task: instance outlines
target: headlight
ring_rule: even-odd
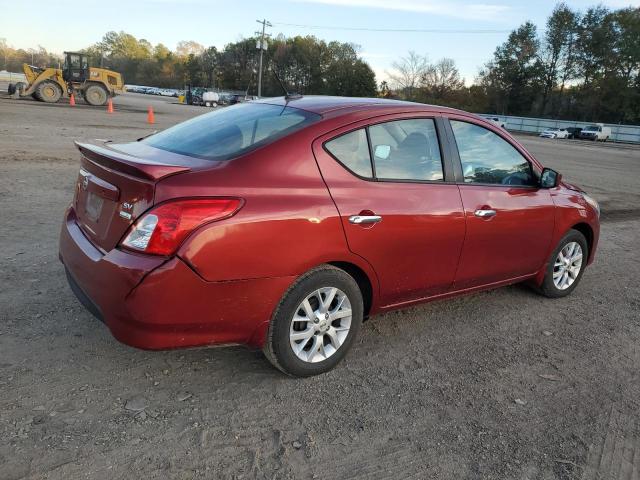
[[[592,206],[597,213],[598,219],[600,216],[600,208],[598,203],[595,199],[584,193],[583,192],[583,197],[588,204]]]

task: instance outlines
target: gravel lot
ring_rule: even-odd
[[[162,352],[142,352],[117,343],[104,326],[84,310],[68,288],[57,255],[58,230],[79,166],[73,139],[134,139],[205,111],[201,108],[171,104],[175,100],[131,94],[117,97],[113,116],[98,108],[0,98],[0,479],[243,478],[285,479],[408,478],[433,479],[640,479],[640,256],[640,149],[578,142],[520,138],[539,159],[594,194],[603,203],[603,228],[597,260],[571,297],[553,301],[538,296],[525,287],[516,286],[380,316],[366,322],[350,356],[336,369],[325,376],[301,380],[284,377],[267,363],[261,354],[240,347]],[[154,105],[157,126],[146,125],[146,106]]]

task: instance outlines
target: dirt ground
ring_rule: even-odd
[[[603,201],[603,228],[597,259],[571,297],[553,301],[541,297],[520,285],[380,316],[365,323],[357,343],[341,366],[324,376],[301,380],[285,377],[269,365],[260,353],[238,347],[161,352],[138,351],[118,343],[73,297],[57,257],[57,239],[63,212],[70,199],[79,163],[73,140],[101,138],[132,140],[206,110],[171,104],[173,100],[129,94],[116,98],[116,112],[109,116],[103,108],[0,99],[0,479],[158,479],[225,478],[294,479],[632,479],[640,479],[640,255],[640,149],[523,137],[523,141],[542,162],[557,169]],[[146,124],[146,106],[154,105],[157,126]]]

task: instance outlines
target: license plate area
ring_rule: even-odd
[[[85,212],[88,219],[97,224],[101,215],[104,203],[104,199],[93,192],[88,192],[85,203]]]

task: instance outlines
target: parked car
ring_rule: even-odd
[[[580,138],[589,140],[606,142],[611,136],[611,131],[610,127],[606,127],[601,123],[596,124],[588,126],[583,129],[580,134]]]
[[[239,103],[243,103],[250,100],[246,95],[242,94],[231,94],[229,100],[229,104],[232,105]]]
[[[506,125],[499,117],[489,116],[490,117],[485,117],[487,120],[501,128],[506,129]]]
[[[548,128],[541,132],[539,136],[544,138],[559,139],[565,139],[569,137],[569,133],[567,129],[561,128]]]
[[[66,212],[60,235],[60,254],[71,288],[86,307],[107,325],[118,340],[138,348],[161,349],[217,344],[243,344],[263,349],[268,359],[284,373],[299,376],[318,374],[333,368],[352,346],[365,317],[420,303],[526,281],[548,298],[570,295],[594,258],[599,236],[599,204],[555,171],[545,167],[506,132],[479,116],[452,109],[390,100],[325,97],[269,98],[213,111],[136,142],[100,145],[78,143],[81,165],[72,203]]]
[[[570,139],[576,139],[580,138],[580,133],[583,129],[579,127],[569,127],[568,129],[567,127],[568,134],[569,134],[567,138]]]

